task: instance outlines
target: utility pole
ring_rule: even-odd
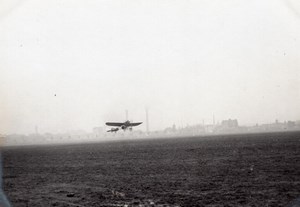
[[[128,119],[128,110],[126,108],[125,113],[126,122]]]
[[[146,108],[146,129],[147,135],[149,132],[149,119],[148,112],[148,108]]]

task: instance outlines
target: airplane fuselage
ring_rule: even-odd
[[[128,121],[122,122],[106,122],[106,125],[109,126],[114,126],[118,128],[113,128],[108,131],[109,132],[115,132],[119,130],[119,128],[120,128],[125,131],[128,129],[131,131],[133,126],[137,126],[141,124],[142,124],[142,122],[132,123],[131,122],[127,120]]]

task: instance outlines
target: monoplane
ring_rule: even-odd
[[[108,132],[116,132],[120,129],[124,130],[125,132],[128,128],[131,132],[132,128],[132,127],[137,126],[143,123],[141,122],[131,123],[131,122],[127,120],[128,121],[122,122],[106,122],[105,124],[108,126],[113,126],[117,128],[113,128],[107,131]]]

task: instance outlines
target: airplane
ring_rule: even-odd
[[[127,120],[128,121],[122,122],[106,122],[105,124],[108,126],[114,126],[118,128],[113,128],[107,131],[108,132],[117,132],[119,129],[119,127],[125,131],[125,130],[129,129],[131,131],[133,126],[137,126],[143,123],[144,122],[140,122],[132,123],[131,122]]]
[[[115,132],[115,133],[120,129],[118,128],[112,128],[106,132]]]

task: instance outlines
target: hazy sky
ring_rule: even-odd
[[[240,124],[247,124],[300,119],[300,4],[295,0],[253,0],[249,1],[235,0],[125,0],[53,0],[49,1],[31,0],[21,1],[1,0],[0,5],[0,99],[0,133],[32,133],[36,124],[41,132],[62,132],[77,129],[91,131],[94,126],[103,126],[106,121],[125,121],[125,109],[129,110],[129,119],[135,121],[145,121],[145,107],[149,107],[150,129],[161,129],[171,125],[184,126],[188,124],[211,123],[214,113],[217,120],[237,118]],[[139,129],[145,130],[145,125],[140,125]]]

